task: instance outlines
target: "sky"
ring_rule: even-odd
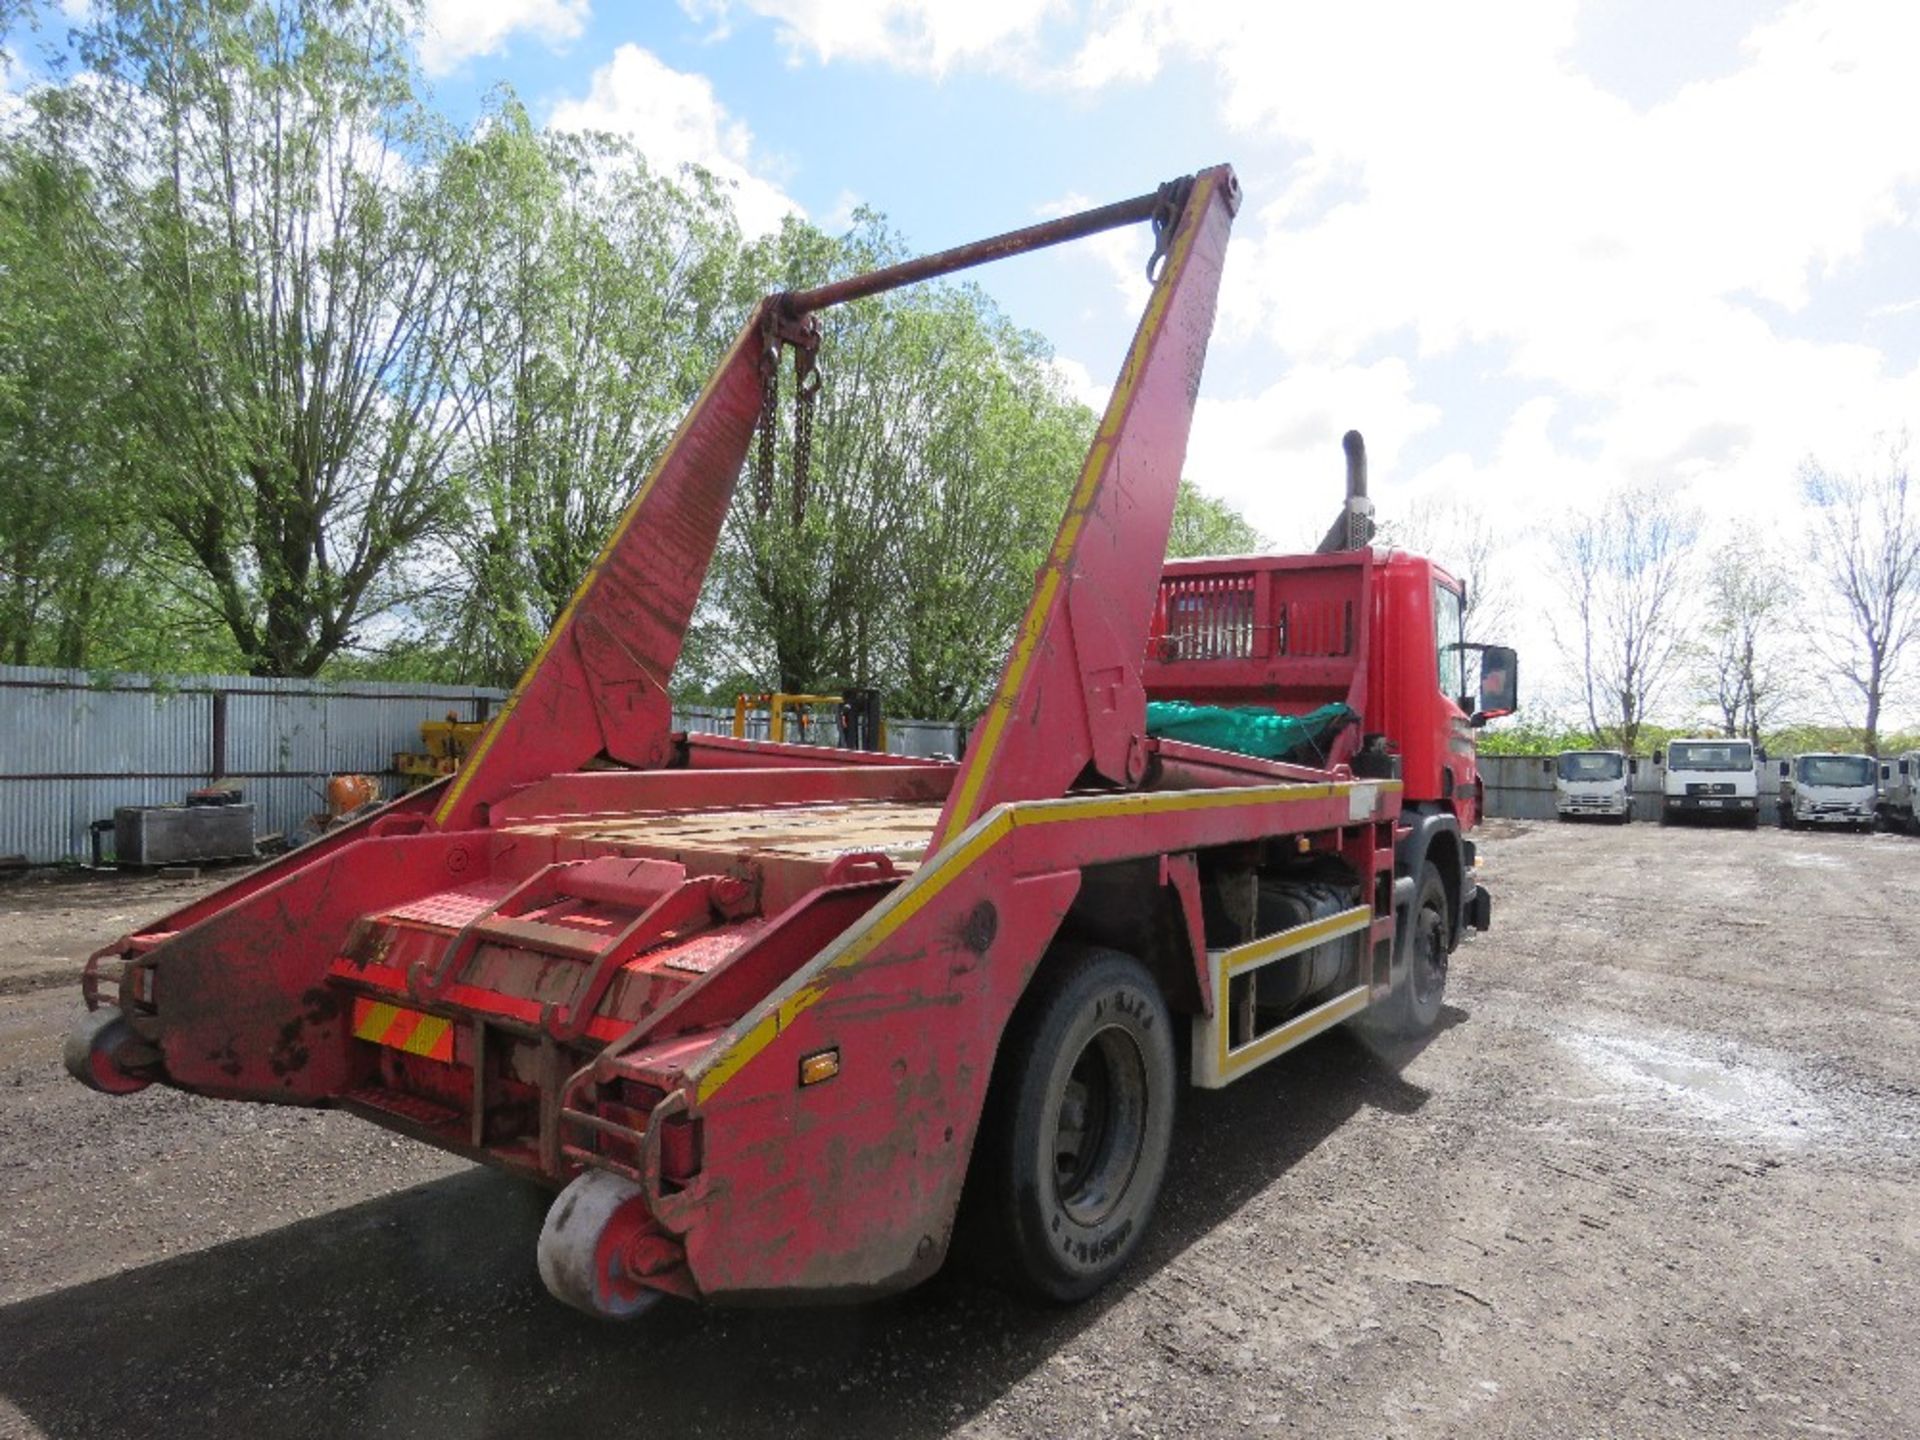
[[[1798,467],[1869,468],[1920,413],[1920,6],[1903,3],[1575,0],[1347,6],[1103,0],[426,0],[421,56],[437,104],[457,119],[477,114],[491,86],[509,83],[544,123],[627,132],[659,164],[700,163],[730,182],[747,228],[769,228],[791,211],[834,229],[861,203],[882,211],[915,249],[931,250],[1115,198],[1226,160],[1243,188],[1187,469],[1284,547],[1318,536],[1338,502],[1343,431],[1363,431],[1384,515],[1427,497],[1469,499],[1512,527],[1514,580],[1526,596],[1551,592],[1547,538],[1569,513],[1624,485],[1672,488],[1703,511],[1709,543],[1767,540],[1790,562],[1805,551],[1795,523]],[[1142,305],[1150,240],[1142,228],[977,272],[1004,310],[1054,344],[1062,374],[1088,403],[1102,404]],[[1544,682],[1557,663],[1539,604],[1522,603],[1515,636]]]

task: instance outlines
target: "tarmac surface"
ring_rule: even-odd
[[[1898,837],[1492,822],[1481,845],[1496,927],[1456,954],[1441,1030],[1416,1054],[1388,1064],[1343,1033],[1309,1044],[1222,1093],[1187,1092],[1155,1232],[1121,1282],[1075,1310],[1035,1309],[954,1274],[896,1300],[854,1308],[718,1312],[668,1305],[625,1327],[592,1322],[549,1301],[533,1269],[544,1194],[343,1116],[216,1103],[157,1089],[117,1100],[87,1093],[61,1071],[60,1040],[77,1013],[76,964],[92,948],[205,886],[143,880],[0,880],[0,1436],[836,1436],[1908,1436],[1920,1426],[1920,841]]]

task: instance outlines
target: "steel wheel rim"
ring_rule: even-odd
[[[1082,1227],[1096,1226],[1116,1210],[1127,1193],[1147,1143],[1147,1060],[1136,1038],[1122,1026],[1110,1025],[1093,1034],[1073,1059],[1054,1104],[1048,1154],[1056,1198],[1069,1218]]]
[[[1411,978],[1416,1002],[1423,1006],[1437,997],[1443,984],[1446,970],[1446,956],[1442,935],[1443,921],[1439,912],[1431,907],[1423,907],[1415,935]]]

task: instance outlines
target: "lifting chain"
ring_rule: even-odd
[[[796,528],[802,523],[809,489],[816,400],[823,381],[817,361],[819,331],[811,315],[798,322],[783,319],[776,306],[766,321],[761,359],[762,392],[754,470],[756,515],[763,520],[771,511],[774,498],[778,430],[779,366],[784,346],[793,345],[795,356],[794,434],[791,470],[792,523]]]
[[[809,487],[816,398],[822,383],[815,350],[795,348],[795,391],[794,448],[791,479],[792,493],[792,523],[797,530],[802,523]]]
[[[773,497],[779,385],[778,372],[782,344],[769,323],[761,359],[762,399],[754,474],[756,516],[764,520],[771,508]]]

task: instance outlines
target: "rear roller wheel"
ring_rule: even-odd
[[[136,1093],[151,1084],[151,1070],[158,1058],[153,1048],[134,1034],[124,1015],[117,1009],[105,1008],[88,1013],[70,1032],[64,1044],[63,1060],[70,1075],[84,1085],[103,1094],[120,1095]]]
[[[1170,1017],[1156,982],[1136,959],[1114,950],[1074,946],[1051,955],[1006,1030],[969,1176],[966,1248],[992,1276],[1037,1298],[1062,1303],[1082,1300],[1113,1278],[1137,1249],[1151,1218],[1167,1165],[1175,1094],[1175,1062]]]
[[[570,1183],[551,1204],[539,1238],[537,1259],[540,1276],[553,1297],[598,1318],[628,1319],[643,1313],[661,1299],[661,1292],[642,1282],[652,1250],[666,1244],[646,1207],[639,1185],[603,1171],[587,1170]]]

